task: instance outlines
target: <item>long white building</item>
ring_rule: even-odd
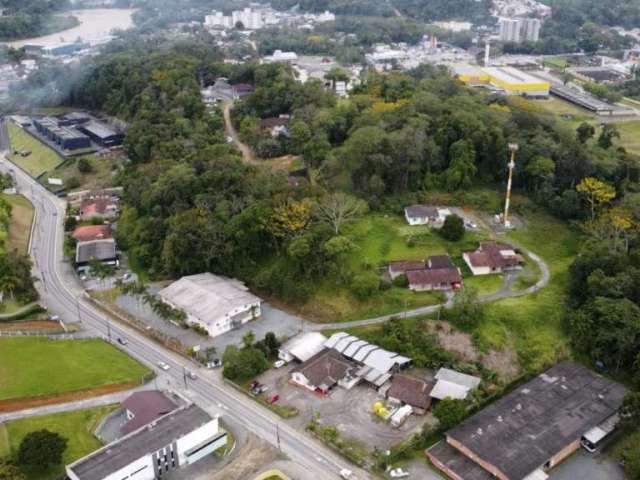
[[[208,334],[213,337],[217,336],[240,326],[260,316],[262,299],[250,293],[245,284],[241,281],[207,273],[183,277],[158,293],[159,297],[166,303],[174,308],[182,310],[186,313],[188,324],[196,324],[207,330]]]
[[[149,424],[144,426],[67,466],[66,475],[71,480],[152,480],[164,478],[172,471],[186,465],[192,464],[227,444],[227,433],[219,429],[218,418],[211,416],[194,404],[190,404],[174,411]]]

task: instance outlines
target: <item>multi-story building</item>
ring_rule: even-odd
[[[501,18],[499,22],[500,30],[500,40],[506,42],[512,42],[519,43],[525,41],[536,42],[539,40],[541,25],[541,21],[536,18]]]
[[[506,42],[511,42],[520,43],[520,38],[521,21],[517,19],[506,18],[502,18],[499,22],[500,32],[500,40]]]
[[[522,19],[521,28],[521,37],[522,41],[536,42],[539,40],[541,25],[541,21],[536,18],[528,18]]]

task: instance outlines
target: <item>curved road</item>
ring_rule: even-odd
[[[184,379],[184,369],[196,369],[194,363],[166,349],[134,330],[113,322],[103,313],[86,300],[84,293],[69,265],[63,258],[63,225],[66,203],[52,194],[21,170],[6,160],[0,157],[0,171],[12,171],[20,192],[34,204],[37,217],[31,252],[34,262],[34,274],[40,278],[37,284],[43,302],[51,312],[59,315],[63,318],[79,318],[85,329],[106,338],[124,337],[129,341],[126,346],[117,345],[133,357],[157,371],[160,375],[158,383],[166,381],[169,388],[180,389],[181,393],[212,414],[221,413],[232,428],[245,428],[273,445],[310,473],[308,478],[321,479],[335,479],[342,468],[357,470],[335,453],[305,434],[290,427],[277,416],[223,382],[219,371],[198,370],[199,378],[194,381]],[[171,366],[167,372],[159,371],[156,366],[161,360]],[[358,470],[358,479],[370,478],[366,472]]]

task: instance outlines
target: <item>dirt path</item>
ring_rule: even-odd
[[[251,148],[240,140],[238,133],[231,120],[231,108],[233,104],[232,102],[225,102],[223,109],[223,115],[225,127],[225,131],[229,137],[231,137],[234,144],[240,151],[245,162],[252,164],[258,164],[257,160],[252,151]]]
[[[281,454],[269,444],[258,438],[254,435],[250,434],[246,442],[234,456],[235,460],[218,471],[197,476],[194,480],[250,480],[261,471],[263,465],[268,464],[279,459],[283,458]]]

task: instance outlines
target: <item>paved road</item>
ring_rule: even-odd
[[[21,193],[31,200],[35,207],[37,224],[34,230],[31,253],[34,260],[34,273],[39,279],[36,283],[43,301],[51,312],[66,318],[78,317],[86,329],[96,332],[106,338],[110,332],[111,338],[124,337],[128,339],[128,345],[121,348],[133,357],[153,368],[162,360],[171,367],[164,373],[168,387],[177,389],[183,386],[183,394],[211,413],[221,412],[232,428],[245,428],[277,447],[309,473],[309,478],[335,479],[342,468],[348,467],[348,463],[336,454],[303,433],[290,427],[274,414],[222,382],[219,372],[199,370],[199,380],[191,381],[184,387],[184,368],[194,369],[193,363],[165,349],[141,334],[125,326],[111,322],[109,318],[86,300],[82,289],[70,268],[63,258],[63,222],[65,211],[65,203],[53,195],[18,168],[6,160],[0,160],[0,169],[5,171],[11,168]],[[358,472],[358,478],[370,478],[366,472]]]

